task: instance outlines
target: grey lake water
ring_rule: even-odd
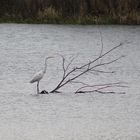
[[[93,26],[55,25],[9,24],[0,24],[0,108],[0,140],[94,140],[140,140],[140,26]],[[101,60],[106,62],[122,55],[126,56],[118,61],[108,66],[104,66],[99,70],[116,71],[114,74],[96,73],[90,75],[86,75],[77,81],[86,82],[92,85],[96,83],[97,84],[116,82],[127,82],[127,88],[118,89],[125,92],[127,94],[101,94],[97,93],[83,94],[74,94],[74,92],[77,88],[77,84],[70,84],[60,90],[64,92],[57,94],[37,95],[36,90],[36,84],[30,84],[29,82],[34,74],[36,72],[44,68],[44,59],[48,56],[54,56],[54,59],[49,60],[46,74],[40,83],[40,90],[45,90],[49,91],[53,89],[61,79],[63,73],[62,68],[62,59],[55,54],[62,54],[66,59],[67,64],[74,55],[76,57],[71,67],[79,66],[90,61],[99,56],[101,48],[101,36],[102,34],[103,46],[103,53],[122,42],[124,43],[122,47],[114,51]]]

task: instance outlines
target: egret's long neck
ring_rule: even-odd
[[[42,72],[46,73],[47,65],[47,60],[45,60],[45,64],[44,71]]]

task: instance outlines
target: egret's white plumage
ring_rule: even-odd
[[[32,83],[33,83],[41,80],[43,77],[45,73],[44,74],[43,70],[41,70],[35,74],[34,75],[31,81],[29,82]]]
[[[47,57],[45,60],[45,66],[43,70],[41,70],[35,74],[34,75],[31,81],[29,82],[32,83],[37,82],[37,92],[39,95],[39,83],[40,81],[43,77],[46,72],[47,66],[47,60],[51,58],[54,58],[52,57]]]

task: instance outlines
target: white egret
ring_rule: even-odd
[[[47,60],[51,58],[54,58],[52,57],[47,57],[45,60],[45,64],[44,69],[40,71],[35,74],[30,82],[31,83],[37,82],[37,94],[41,93],[39,91],[39,83],[40,81],[43,77],[46,72],[47,66]]]

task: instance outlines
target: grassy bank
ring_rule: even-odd
[[[50,0],[18,0],[1,0],[0,5],[0,22],[3,23],[34,23],[63,24],[136,24],[140,24],[140,1],[138,0],[66,0]]]
[[[39,18],[41,17],[33,18],[23,18],[14,16],[12,17],[8,16],[2,17],[0,19],[0,23],[20,23],[37,24],[79,24],[83,25],[106,24],[116,24],[133,25],[140,25],[140,16],[136,16],[130,15],[126,17],[127,16],[122,17],[118,16],[104,15],[102,16],[79,16],[69,17],[65,17],[65,18],[60,16],[56,17],[47,17]]]

